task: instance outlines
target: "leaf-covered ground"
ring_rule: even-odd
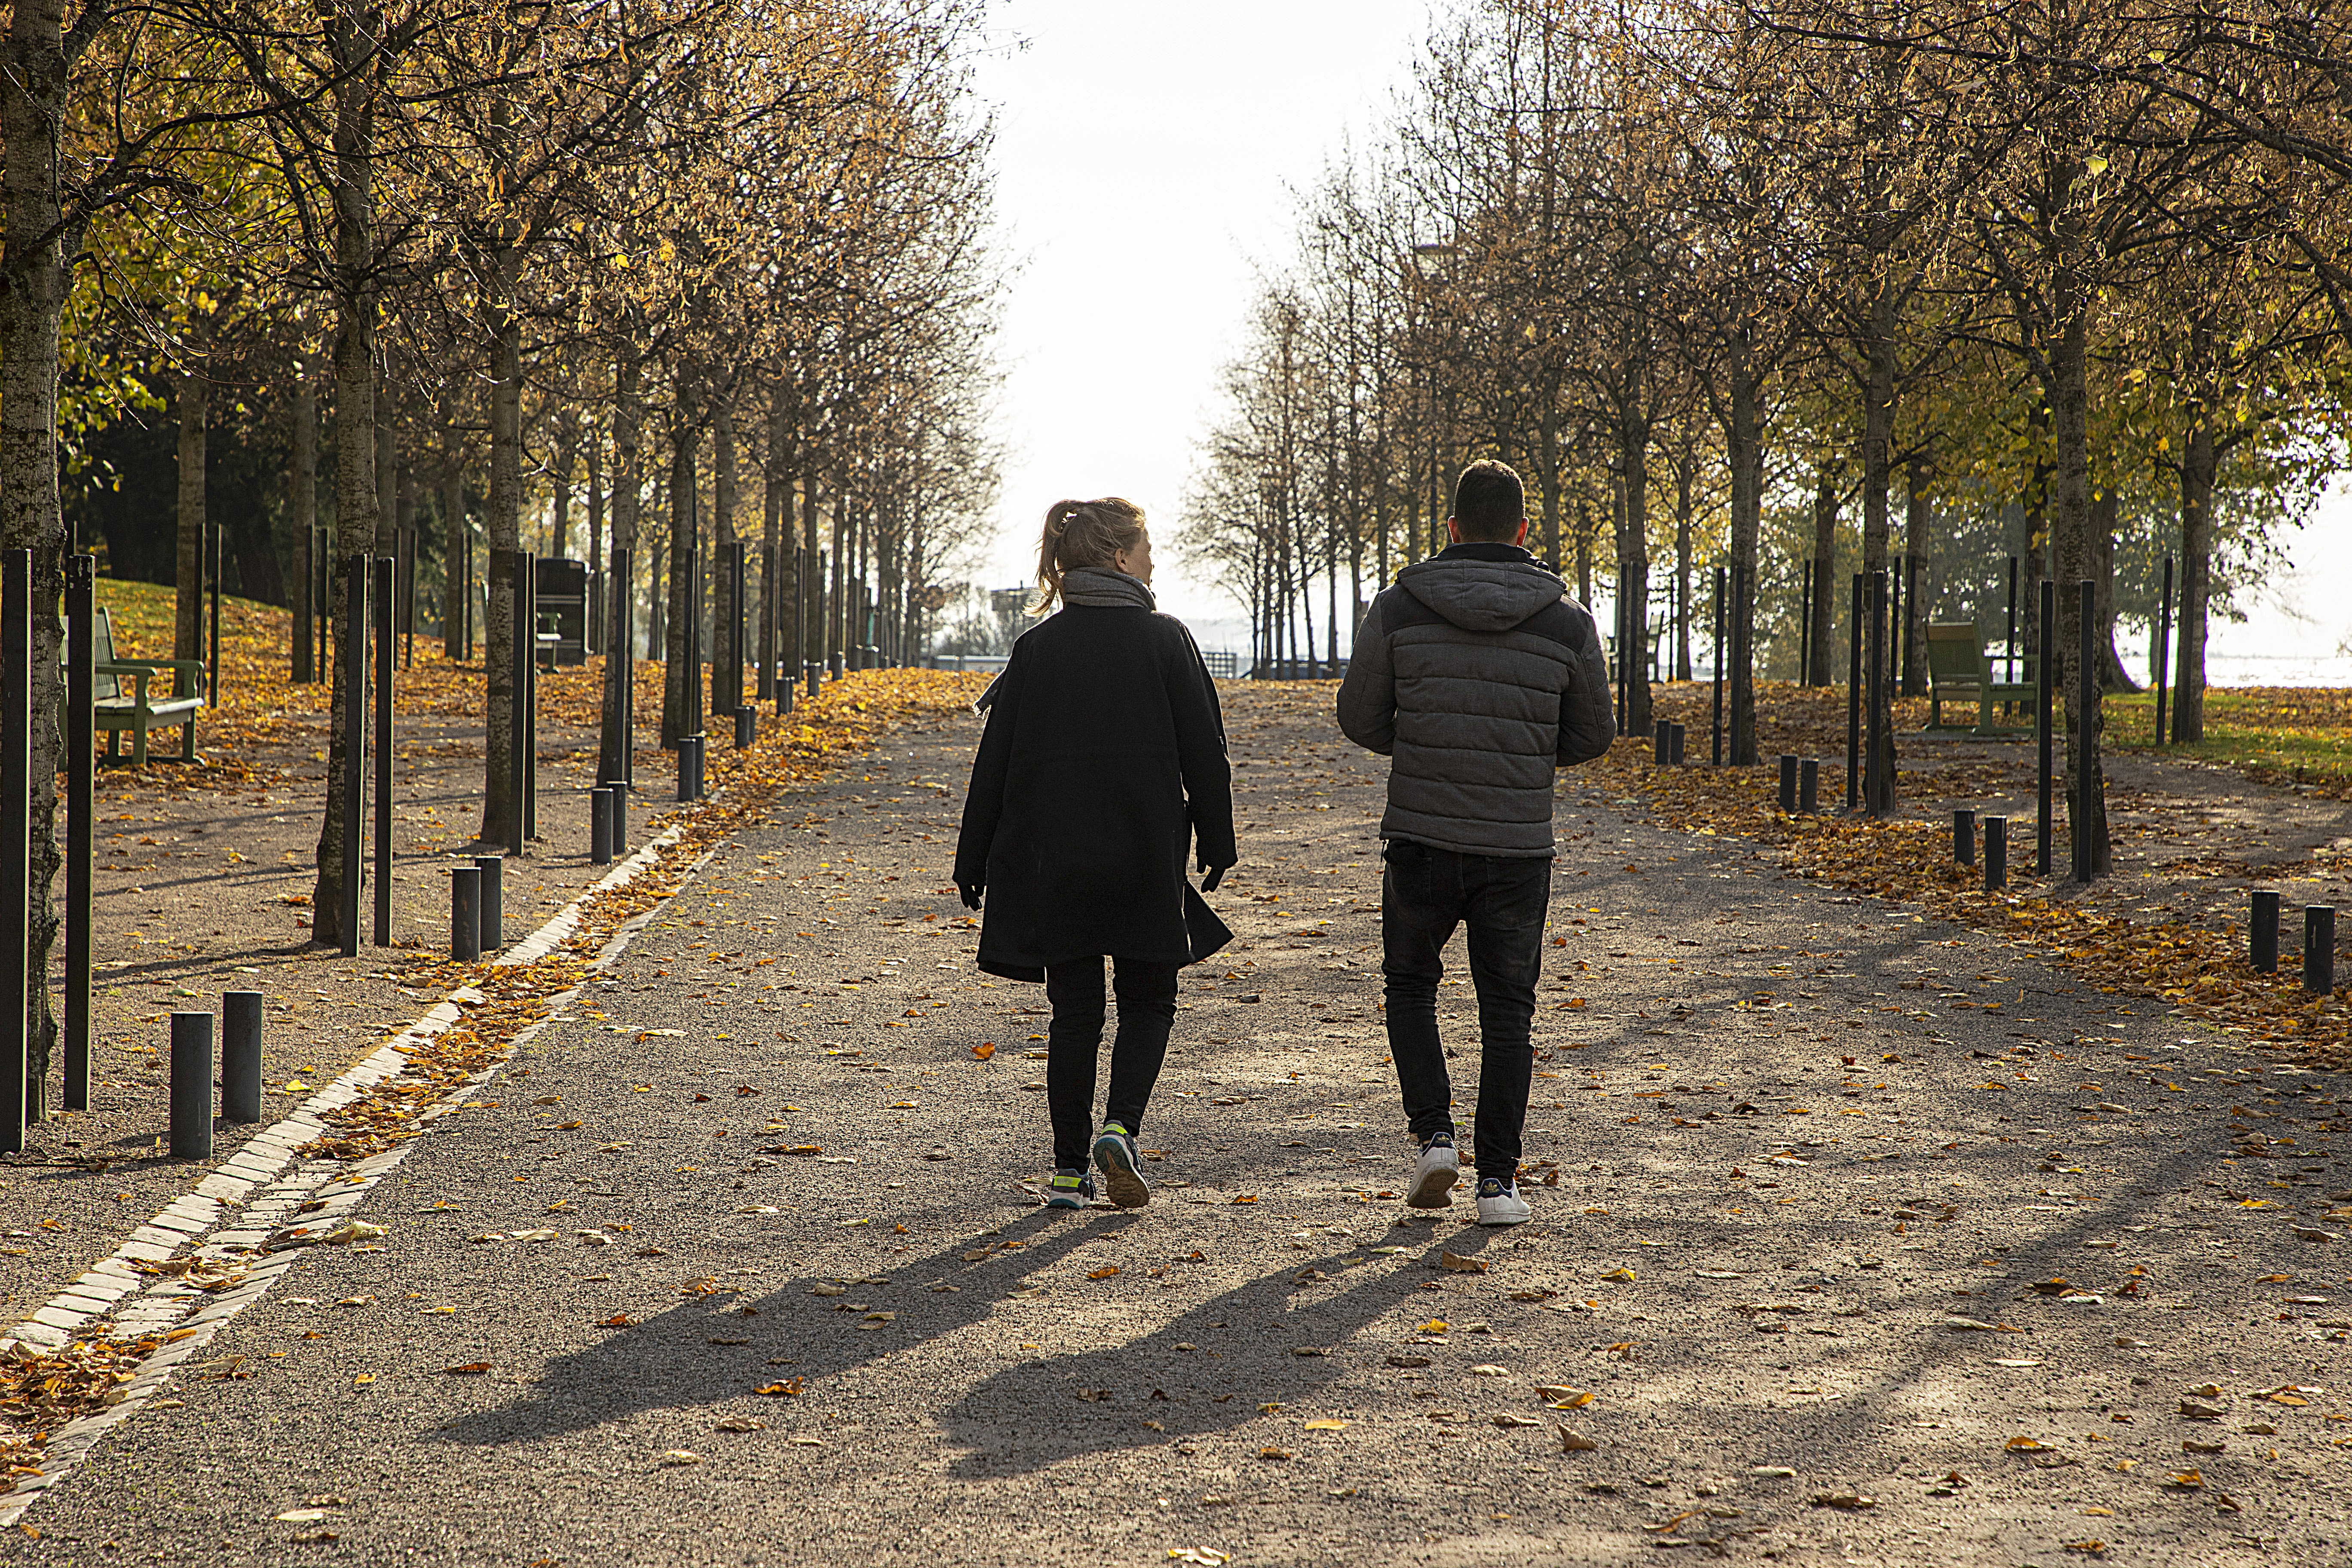
[[[1787,873],[1790,845],[1665,823],[1615,765],[1565,781],[1526,1168],[1536,1223],[1497,1235],[1397,1204],[1409,1161],[1380,1020],[1378,766],[1330,731],[1328,686],[1228,688],[1245,859],[1217,900],[1240,940],[1186,978],[1175,1046],[1142,1140],[1158,1195],[1147,1210],[1056,1215],[1035,1207],[1044,1154],[1041,996],[972,971],[973,932],[946,875],[976,721],[941,707],[735,828],[631,949],[369,1201],[384,1250],[316,1252],[226,1331],[211,1353],[237,1372],[173,1389],[184,1409],[143,1412],[36,1509],[0,1558],[94,1557],[111,1542],[180,1561],[500,1563],[1638,1563],[1666,1550],[1797,1563],[2323,1563],[2340,1554],[2351,1179],[2338,1079],[2199,1021],[2162,997],[2105,991],[2000,927]],[[1442,997],[1463,1116],[1475,1104],[1475,1008],[1465,986]]]

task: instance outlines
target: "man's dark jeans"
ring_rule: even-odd
[[[1048,1028],[1047,1095],[1058,1168],[1088,1168],[1094,1133],[1092,1116],[1100,1045],[1107,1020],[1103,958],[1090,957],[1046,967],[1045,987],[1052,1015]],[[1113,958],[1118,1016],[1105,1121],[1121,1122],[1130,1133],[1139,1132],[1148,1100],[1162,1066],[1176,1009],[1178,964]]]
[[[1391,840],[1384,850],[1382,915],[1387,1031],[1406,1114],[1417,1141],[1453,1131],[1452,1089],[1437,1025],[1435,998],[1444,970],[1441,953],[1458,925],[1466,925],[1470,971],[1478,999],[1482,1048],[1475,1125],[1475,1160],[1478,1175],[1513,1181],[1517,1170],[1532,1069],[1531,1028],[1552,869],[1550,857],[1499,858],[1443,850],[1405,840]]]

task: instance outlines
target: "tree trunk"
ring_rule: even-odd
[[[2213,498],[2220,458],[2211,418],[2219,389],[2212,374],[2212,323],[2210,312],[2200,311],[2190,321],[2189,351],[2194,378],[2180,468],[2181,552],[2179,578],[2178,648],[2168,741],[2193,744],[2203,740],[2211,569],[2215,536]]]
[[[608,594],[598,592],[599,574],[605,570],[604,539],[606,501],[604,482],[601,426],[592,413],[584,433],[584,442],[588,542],[587,564],[592,598],[587,609],[587,631],[592,652],[609,653],[608,639],[605,630]]]
[[[439,509],[444,538],[443,631],[446,658],[469,662],[473,656],[471,629],[467,620],[471,582],[470,534],[466,512],[465,480],[461,450],[453,447],[441,478]]]
[[[1866,574],[1887,570],[1891,528],[1892,437],[1895,411],[1895,316],[1891,287],[1882,279],[1874,283],[1871,307],[1862,449],[1864,507],[1862,571]],[[1893,682],[1872,678],[1873,655],[1883,660],[1888,654],[1882,641],[1874,647],[1869,634],[1869,595],[1865,587],[1864,622],[1849,627],[1849,635],[1863,653],[1862,676],[1864,744],[1873,733],[1880,738],[1876,755],[1865,765],[1864,809],[1874,817],[1885,817],[1894,808]]]
[[[569,532],[572,502],[573,472],[578,458],[579,437],[576,417],[568,406],[557,416],[554,460],[550,477],[551,489],[549,554],[553,559],[570,559]]]
[[[1813,577],[1811,611],[1809,667],[1804,672],[1804,684],[1822,689],[1832,684],[1834,666],[1831,645],[1834,626],[1834,609],[1841,596],[1837,591],[1835,565],[1840,499],[1837,489],[1837,465],[1826,459],[1818,464],[1816,489],[1813,505]]]
[[[757,695],[760,700],[773,701],[776,680],[789,678],[783,668],[791,633],[789,618],[794,572],[790,550],[793,528],[793,435],[782,384],[771,385],[762,467],[762,521],[760,582],[759,648],[762,682]]]
[[[713,409],[714,453],[712,539],[709,571],[712,581],[713,626],[709,712],[730,717],[741,700],[743,649],[737,645],[740,620],[731,564],[731,548],[738,539],[733,519],[737,502],[736,449],[731,400],[721,398]]]
[[[2209,402],[2201,397],[2192,407],[2182,458],[2180,501],[2181,551],[2176,673],[2172,696],[2171,741],[2189,745],[2203,741],[2206,679],[2206,650],[2214,535],[2213,495],[2218,462]]]
[[[666,663],[660,744],[664,750],[676,750],[681,738],[698,730],[700,669],[690,667],[689,634],[698,613],[695,452],[697,430],[682,416],[671,422],[667,609],[663,643]]]
[[[1728,370],[1728,416],[1725,434],[1730,483],[1729,568],[1733,588],[1728,626],[1728,760],[1733,765],[1752,766],[1759,761],[1754,684],[1755,600],[1759,563],[1763,457],[1758,387],[1744,342],[1736,346]]]
[[[520,289],[520,256],[502,249],[490,258],[495,296],[486,302],[491,348],[489,400],[490,468],[485,533],[488,568],[485,576],[485,789],[479,838],[484,844],[520,847],[521,824],[513,819],[513,784],[520,760],[514,754],[512,729],[517,695],[514,667],[518,637],[528,638],[530,629],[518,626],[517,577],[520,547],[520,514],[523,498],[520,381],[521,320],[509,304]]]
[[[2087,705],[2082,700],[2081,682],[2072,678],[2079,645],[2080,617],[2077,584],[2095,575],[2097,552],[2093,542],[2087,456],[2087,363],[2085,315],[2089,307],[2078,281],[2062,263],[2053,280],[2053,298],[2058,330],[2047,358],[2054,458],[2052,525],[2058,625],[2053,643],[2068,678],[2063,683],[2067,729],[2068,822],[2087,879],[2105,875],[2111,868],[2111,850],[2105,807],[2101,754],[2103,708],[2096,680],[2090,681]],[[2081,808],[2087,779],[2088,819]]]
[[[1620,424],[1620,455],[1622,467],[1623,506],[1618,541],[1619,590],[1625,639],[1624,654],[1631,661],[1623,676],[1626,695],[1624,730],[1634,736],[1649,734],[1653,725],[1647,618],[1650,560],[1647,534],[1647,486],[1646,456],[1649,430],[1646,416],[1637,410],[1623,415]]]
[[[1589,609],[1592,601],[1592,545],[1594,526],[1590,501],[1580,500],[1578,508],[1578,527],[1575,543],[1575,567],[1580,602]]]
[[[1684,425],[1685,447],[1682,461],[1675,469],[1676,488],[1675,672],[1675,679],[1687,682],[1693,679],[1691,650],[1691,593],[1693,568],[1693,529],[1692,471],[1695,460],[1688,438],[1687,421]]]
[[[307,355],[297,357],[293,368],[293,426],[289,479],[289,524],[297,571],[292,600],[293,637],[291,679],[296,684],[309,684],[316,679],[313,534],[317,523],[318,439],[317,391]]]
[[[1918,586],[1928,579],[1919,567],[1927,551],[1931,514],[1929,498],[1933,469],[1931,460],[1924,451],[1911,456],[1906,477],[1906,553],[1907,561],[1904,584],[1902,694],[1907,697],[1924,696],[1927,691],[1927,670],[1924,646],[1918,632],[1927,619],[1915,601]]]
[[[1538,450],[1542,471],[1538,477],[1542,489],[1542,552],[1545,565],[1558,573],[1560,562],[1560,508],[1559,487],[1560,463],[1557,389],[1546,388],[1539,416]]]
[[[173,658],[192,659],[206,658],[204,615],[206,548],[206,487],[209,384],[201,364],[180,372],[174,376],[178,441]]]
[[[634,602],[633,551],[637,540],[640,489],[639,468],[642,412],[638,402],[640,370],[634,357],[623,357],[615,367],[612,442],[611,552],[605,596],[603,708],[597,778],[610,784],[627,778],[634,738],[625,721],[635,653],[630,611]]]
[[[375,269],[373,147],[375,83],[364,62],[375,46],[348,9],[326,24],[336,82],[333,140],[337,175],[332,195],[335,256],[332,277],[336,327],[333,357],[335,389],[337,574],[331,590],[334,627],[347,629],[362,608],[351,599],[352,564],[374,552],[378,524],[375,460],[375,314],[378,294]],[[333,658],[327,784],[313,896],[313,942],[326,946],[341,943],[344,841],[341,811],[348,770],[361,760],[347,756],[344,741],[352,705],[364,700],[364,671],[352,670],[349,658]]]
[[[66,541],[59,491],[56,431],[60,331],[71,257],[80,249],[79,234],[61,229],[58,155],[70,70],[64,51],[63,6],[42,0],[19,0],[10,10],[5,69],[0,69],[0,199],[5,205],[5,262],[0,262],[0,548],[31,551],[31,696],[29,838],[31,847],[28,973],[45,977],[58,921],[50,889],[58,865],[54,780],[60,756],[59,605]],[[35,984],[27,1020],[27,1120],[46,1114],[43,1088],[57,1031],[47,984]]]

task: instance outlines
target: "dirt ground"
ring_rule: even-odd
[[[2339,1077],[2296,1068],[1908,907],[1785,879],[1777,850],[1628,816],[1599,773],[1565,777],[1526,1172],[1535,1223],[1497,1234],[1397,1203],[1411,1159],[1380,1020],[1377,823],[1382,769],[1331,731],[1328,686],[1226,687],[1244,859],[1215,900],[1238,941],[1185,978],[1176,1040],[1142,1137],[1156,1198],[1146,1210],[1043,1211],[1042,996],[972,969],[975,936],[946,875],[977,720],[916,725],[728,843],[604,976],[366,1200],[382,1250],[315,1249],[223,1331],[169,1412],[142,1411],[38,1504],[0,1558],[41,1562],[1582,1563],[1651,1561],[1659,1550],[1797,1563],[2314,1563],[2342,1560],[2352,1173]],[[1475,1008],[1457,970],[1440,999],[1465,1121],[1475,1105]]]

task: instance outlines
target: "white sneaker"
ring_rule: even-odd
[[[1507,1183],[1497,1178],[1486,1177],[1478,1184],[1476,1201],[1478,1224],[1486,1226],[1507,1226],[1527,1223],[1531,1217],[1531,1208],[1519,1194],[1516,1182]]]
[[[1420,1209],[1449,1206],[1452,1190],[1459,1181],[1459,1158],[1451,1135],[1440,1133],[1423,1146],[1417,1163],[1416,1173],[1405,1199],[1407,1205]]]

